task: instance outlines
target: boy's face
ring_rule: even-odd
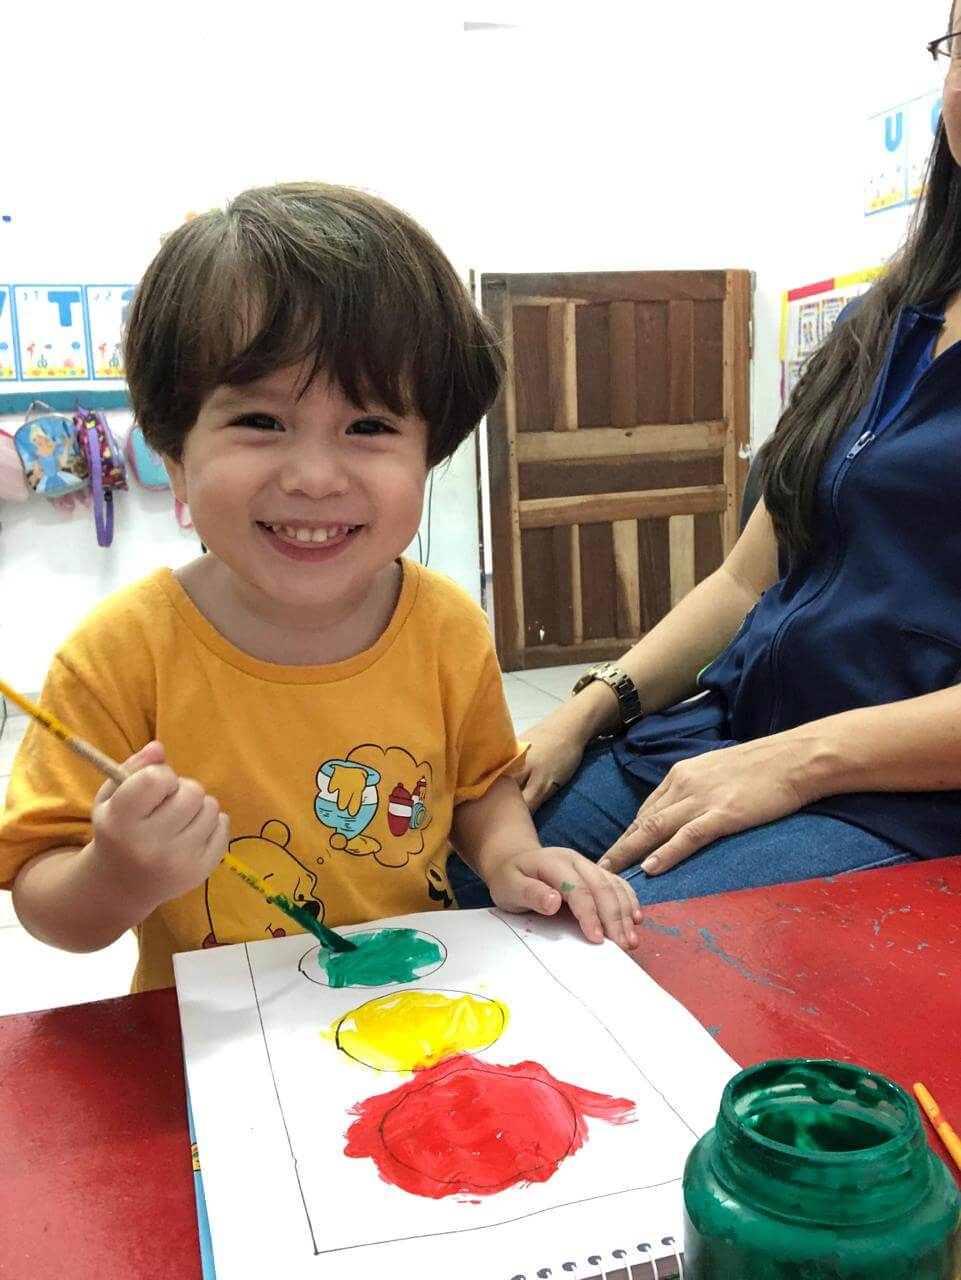
[[[297,399],[301,369],[281,370],[248,387],[219,386],[205,401],[185,443],[181,462],[166,461],[176,497],[188,504],[200,540],[246,585],[261,606],[314,607],[361,601],[377,575],[408,547],[419,526],[427,474],[427,423],[414,415],[399,417],[375,405],[360,412],[335,385],[320,377]]]

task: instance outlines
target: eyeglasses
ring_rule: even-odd
[[[926,46],[936,64],[939,60],[952,61],[961,59],[961,31],[950,33],[929,43]]]

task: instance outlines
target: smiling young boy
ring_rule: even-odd
[[[42,703],[74,730],[126,764],[132,776],[120,786],[106,784],[51,737],[31,727],[13,768],[0,835],[0,874],[25,928],[42,940],[75,952],[99,949],[133,926],[141,944],[135,990],[170,984],[174,952],[278,935],[296,926],[219,865],[229,842],[269,882],[332,926],[453,905],[444,867],[451,842],[487,883],[501,908],[554,913],[566,899],[588,939],[632,943],[637,903],[626,883],[568,849],[542,849],[512,773],[520,760],[484,615],[452,582],[400,557],[418,528],[427,475],[468,436],[497,394],[503,363],[493,337],[443,254],[420,227],[381,200],[345,188],[293,184],[250,191],[173,232],[151,264],[131,306],[126,343],[128,382],[138,419],[210,552],[176,573],[161,569],[102,603],[65,643],[48,672]]]

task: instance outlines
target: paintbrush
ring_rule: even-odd
[[[281,911],[317,937],[324,946],[336,951],[352,951],[357,949],[354,943],[321,923],[309,912],[293,903],[284,895],[276,892],[249,867],[229,851],[224,854],[223,862],[253,889],[263,895],[268,901],[277,905]]]
[[[131,776],[120,764],[78,735],[73,733],[51,714],[17,692],[0,679],[0,693],[7,697],[82,758],[119,785]],[[224,864],[237,874],[249,887],[262,894],[285,914],[315,936],[324,946],[336,951],[356,951],[356,945],[315,919],[310,913],[293,903],[283,894],[274,892],[252,869],[228,851],[224,856]]]

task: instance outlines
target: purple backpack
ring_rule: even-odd
[[[78,444],[87,462],[89,472],[98,545],[108,547],[112,544],[114,523],[113,491],[127,488],[123,454],[112,433],[102,412],[86,410],[78,404],[73,420]]]

